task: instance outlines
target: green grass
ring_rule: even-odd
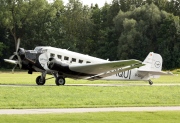
[[[25,84],[36,85],[35,81],[37,76],[41,75],[39,74],[41,73],[35,73],[31,75],[32,74],[27,74],[27,72],[15,72],[14,74],[11,72],[0,72],[0,84]],[[142,81],[113,81],[99,80],[95,81],[81,80],[76,80],[66,78],[66,84],[98,84],[96,83],[104,84],[109,83],[128,84],[148,84],[148,82]],[[165,83],[176,83],[180,84],[180,74],[179,76],[175,75],[176,76],[162,76],[158,79],[152,79],[154,83],[154,84]],[[52,84],[55,85],[55,80],[54,78],[46,81],[46,85]],[[51,75],[47,75],[46,78],[48,78],[52,77]]]
[[[82,107],[107,107],[128,106],[169,106],[180,105],[180,86],[133,86],[111,87],[103,87],[81,86],[32,86],[26,87],[0,87],[1,92],[0,97],[0,108],[37,108],[59,108]]]
[[[12,109],[25,108],[57,108],[98,107],[108,107],[131,106],[180,106],[180,86],[127,86],[113,87],[71,86],[27,86],[30,85],[36,85],[35,82],[36,77],[41,74],[36,73],[32,75],[28,75],[27,73],[23,72],[18,72],[13,74],[6,72],[0,72],[0,84],[3,85],[9,84],[13,84],[17,85],[22,84],[22,86],[0,86],[0,109],[4,109],[8,108]],[[87,123],[94,123],[98,122],[107,123],[117,123],[121,122],[126,123],[145,123],[179,123],[180,119],[180,111],[169,111],[165,112],[108,112],[90,113],[56,114],[49,114],[27,115],[0,115],[1,122],[10,123],[32,123],[30,122],[37,123],[41,122],[46,123],[65,123],[63,122],[72,123],[80,123],[78,122]],[[95,81],[77,80],[67,79],[67,84],[93,84],[102,83],[137,84],[149,84],[142,81],[131,81],[133,82],[125,81],[101,81],[103,80]],[[180,84],[180,76],[163,76],[159,79],[155,79],[153,80],[155,84],[165,83],[169,84],[173,83]],[[46,85],[50,85],[54,84],[54,79],[47,81]]]
[[[179,123],[180,119],[180,112],[176,111],[174,112],[114,112],[94,113],[86,113],[66,114],[55,114],[35,115],[0,115],[1,122],[4,123],[25,123],[23,122],[30,123],[41,123],[39,122],[48,123],[121,123],[119,122],[126,123]]]
[[[0,109],[11,108],[55,108],[90,107],[107,107],[128,106],[169,106],[180,105],[180,86],[131,86],[109,87],[83,86],[36,86],[35,79],[39,74],[29,75],[23,72],[19,72],[14,74],[10,73],[6,73],[0,72],[0,85],[13,84],[21,84],[25,86],[12,86],[14,87],[7,86],[0,86]],[[154,83],[180,83],[180,77],[178,76],[170,77],[172,76],[164,76],[159,79],[154,80]],[[119,83],[116,81],[93,81],[93,82],[85,80],[77,80],[67,79],[67,83],[88,83],[86,84],[93,83]],[[54,79],[53,79],[49,81],[48,80],[47,84],[54,84]],[[120,82],[120,84],[132,83],[134,82]],[[145,82],[139,82],[136,84],[143,83]],[[34,86],[26,86],[29,84]]]

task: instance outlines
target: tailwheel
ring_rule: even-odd
[[[45,79],[45,78],[40,77],[42,76],[38,76],[36,79],[36,84],[39,85],[44,85],[46,80]]]
[[[150,85],[154,84],[153,83],[153,81],[149,80],[148,80]]]
[[[65,83],[65,78],[61,76],[60,76],[56,78],[55,82],[57,86],[62,85],[66,84]]]

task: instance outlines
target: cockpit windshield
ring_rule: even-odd
[[[33,50],[36,51],[39,53],[43,53],[48,52],[46,51],[48,50],[43,47],[39,47],[41,46],[37,47]]]
[[[35,47],[35,49],[33,50],[37,51],[37,52],[42,50],[42,47]]]

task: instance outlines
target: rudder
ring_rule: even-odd
[[[162,69],[162,63],[163,61],[161,55],[156,53],[150,52],[146,58],[143,62],[144,65],[145,63],[145,66],[143,66],[139,69],[141,70],[145,70],[148,71],[146,70],[151,71],[161,71]]]

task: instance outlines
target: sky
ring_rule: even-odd
[[[84,4],[82,5],[89,5],[90,7],[91,3],[96,4],[96,2],[99,6],[100,7],[104,6],[104,4],[105,2],[110,3],[113,1],[111,0],[78,0]],[[68,3],[69,0],[63,0],[65,4]]]

